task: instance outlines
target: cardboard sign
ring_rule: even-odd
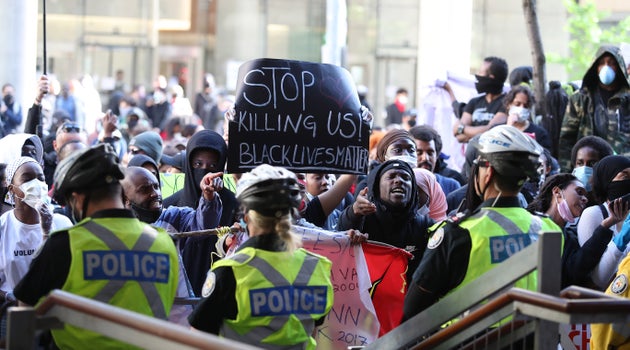
[[[185,180],[185,173],[160,173],[161,191],[163,199],[167,198],[176,192],[183,189]]]
[[[239,68],[234,120],[229,122],[228,173],[246,172],[261,164],[280,166],[299,172],[317,172],[366,174],[368,164],[369,123],[362,120],[356,87],[348,71],[338,66],[297,61],[272,59],[256,59],[245,63]]]

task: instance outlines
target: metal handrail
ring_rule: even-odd
[[[209,350],[230,349],[260,349],[247,344],[206,333],[192,330],[177,324],[172,323],[59,290],[53,290],[37,308],[27,307],[13,307],[9,309],[7,333],[7,344],[9,349],[33,349],[36,331],[42,329],[57,328],[65,324],[76,326],[121,341],[144,348],[159,349],[205,349]]]
[[[421,342],[426,340],[428,334],[432,334],[439,330],[443,324],[476,307],[487,300],[495,298],[503,290],[507,290],[518,280],[537,269],[538,290],[543,293],[553,295],[559,295],[559,285],[562,232],[548,232],[540,235],[538,240],[470,283],[464,287],[451,293],[435,304],[418,314],[366,347],[366,349],[391,349],[410,348]],[[465,328],[465,332],[458,334],[458,339],[464,340],[474,335],[513,313],[511,306],[506,304],[500,304],[504,307],[485,318],[484,323],[477,323]],[[536,327],[544,333],[550,327]],[[463,321],[468,317],[462,317],[458,323]],[[552,337],[548,334],[544,339],[549,339]],[[557,330],[554,335],[557,339]]]
[[[535,348],[540,349],[555,348],[557,344],[558,324],[627,322],[627,316],[630,312],[630,300],[613,296],[597,291],[575,286],[559,291],[559,278],[561,233],[544,233],[539,240],[464,287],[448,296],[369,345],[365,349],[430,349],[441,348],[448,349],[465,344],[464,348],[477,348],[481,345],[507,341],[501,338],[502,334],[514,332],[512,339],[517,340],[529,334],[535,333]],[[509,287],[515,281],[527,275],[535,269],[538,273],[538,292]],[[506,325],[496,327],[496,323],[508,316],[526,316],[516,318]],[[440,327],[446,322],[465,312],[468,314],[446,328]],[[474,338],[483,332],[482,336]]]
[[[619,321],[624,322],[630,312],[630,300],[609,295],[602,293],[586,295],[582,293],[581,296],[589,299],[568,299],[561,297],[557,297],[518,288],[513,288],[473,311],[459,321],[434,334],[426,340],[413,347],[414,350],[431,349],[458,334],[473,324],[482,320],[508,305],[513,305],[513,310],[525,316],[539,317],[551,314],[549,313],[540,314],[533,308],[522,308],[525,304],[556,312],[556,316],[561,315],[574,314],[606,314],[610,316],[609,322]],[[564,290],[563,295],[575,295],[581,293],[580,287],[571,286]],[[593,319],[588,315],[588,320]]]

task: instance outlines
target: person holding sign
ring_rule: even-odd
[[[237,198],[246,211],[244,219],[250,237],[234,254],[214,264],[205,281],[202,292],[202,299],[189,318],[190,324],[197,329],[258,346],[279,346],[315,349],[316,343],[312,335],[316,325],[331,309],[333,302],[333,291],[330,277],[332,264],[328,259],[300,248],[300,238],[291,231],[291,212],[300,205],[301,197],[296,175],[283,168],[263,164],[242,176],[237,186]]]
[[[419,205],[418,190],[413,170],[409,164],[403,160],[397,159],[390,159],[374,169],[368,174],[367,185],[358,195],[354,203],[342,212],[338,224],[338,230],[344,230],[355,229],[367,234],[371,240],[389,244],[406,250],[415,255],[409,268],[408,279],[422,257],[428,239],[427,230],[434,222],[429,217],[418,213]]]

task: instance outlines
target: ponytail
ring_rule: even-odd
[[[252,221],[252,223],[265,231],[270,232],[270,234],[277,234],[284,244],[284,249],[287,251],[292,252],[301,246],[301,238],[291,231],[291,215],[289,214],[278,217],[264,216],[253,210],[249,210],[248,213],[249,217]]]

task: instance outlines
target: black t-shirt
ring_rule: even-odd
[[[65,283],[69,273],[72,258],[68,230],[53,232],[34,258],[27,273],[17,285],[14,289],[14,294],[17,299],[29,305],[34,305],[51,291],[55,289],[61,289]],[[92,218],[134,218],[132,211],[121,209],[109,209],[97,212],[92,215]]]
[[[485,98],[485,95],[479,96],[471,99],[465,107],[464,112],[470,113],[472,117],[472,126],[476,126],[487,125],[497,112],[506,112],[505,108],[503,104],[505,94],[503,94],[488,103]]]
[[[307,205],[302,214],[302,217],[307,221],[319,227],[323,227],[326,223],[327,217],[324,212],[320,200],[316,195],[313,199],[308,202]]]
[[[530,123],[528,127],[523,131],[526,133],[533,133],[535,136],[536,141],[543,147],[548,150],[552,149],[551,148],[551,140],[549,136],[549,135],[545,129],[532,123]]]

